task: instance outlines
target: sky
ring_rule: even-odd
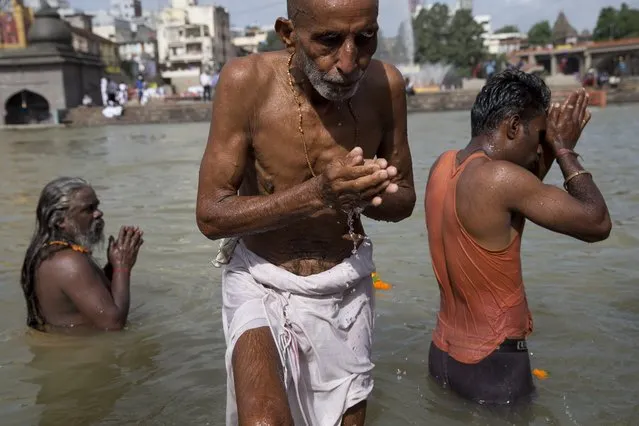
[[[622,0],[474,0],[473,13],[477,15],[491,15],[493,30],[505,25],[512,24],[517,25],[522,31],[527,32],[531,25],[541,20],[549,20],[552,26],[559,11],[563,10],[572,26],[580,32],[585,29],[592,30],[595,26],[599,11],[603,7],[607,6],[620,7]],[[229,10],[232,26],[238,26],[242,27],[250,24],[271,25],[278,16],[285,16],[286,10],[285,5],[287,0],[199,0],[200,4],[217,4],[225,7]],[[388,36],[395,36],[400,23],[407,16],[408,10],[407,1],[397,0],[380,0],[380,15],[379,19],[383,32]],[[70,0],[71,6],[87,10],[96,10],[95,4],[106,4],[108,0]],[[143,8],[156,10],[168,4],[169,0],[142,0]],[[625,0],[631,6],[639,7],[639,0]],[[443,1],[454,7],[454,0]]]

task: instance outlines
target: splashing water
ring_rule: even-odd
[[[360,240],[364,238],[363,236],[354,232],[354,223],[360,216],[364,209],[358,207],[353,209],[347,210],[343,210],[347,215],[348,236],[344,236],[353,241],[353,248],[352,253],[353,255],[357,254],[357,245]]]
[[[411,74],[412,79],[415,86],[420,87],[430,86],[432,85],[440,87],[443,83],[446,76],[452,68],[452,65],[440,63],[427,63],[419,65],[418,71]]]
[[[415,52],[414,32],[413,23],[413,18],[410,6],[410,2],[407,0],[402,2],[404,5],[401,11],[403,15],[402,23],[401,27],[403,31],[399,35],[408,60],[407,65],[411,66],[414,64]]]
[[[434,86],[441,87],[447,75],[453,66],[449,64],[445,64],[441,62],[433,63],[428,62],[419,64],[415,64],[415,46],[413,20],[413,16],[411,11],[410,0],[399,3],[403,4],[401,12],[403,18],[402,22],[400,38],[407,57],[407,62],[395,64],[405,77],[410,77],[415,87],[421,87]]]

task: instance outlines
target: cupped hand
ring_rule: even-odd
[[[398,174],[395,167],[389,167],[386,159],[364,160],[362,148],[356,147],[344,157],[334,159],[320,177],[320,194],[326,205],[343,210],[349,210],[355,208],[365,208],[371,205],[381,205],[381,194],[387,191],[393,192],[397,191],[396,185],[391,184],[391,179]]]
[[[129,226],[122,226],[116,240],[113,236],[109,237],[107,253],[109,262],[114,268],[126,268],[130,269],[135,265],[140,248],[144,242],[143,238],[143,231],[137,227]]]

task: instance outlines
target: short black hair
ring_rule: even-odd
[[[477,96],[471,111],[471,125],[472,137],[493,132],[503,120],[518,114],[525,123],[526,122],[547,111],[550,105],[551,93],[544,81],[538,76],[514,69],[509,69],[496,74],[490,78]]]

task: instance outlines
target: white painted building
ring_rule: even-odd
[[[490,54],[495,55],[506,54],[518,50],[527,45],[527,34],[517,32],[511,33],[493,33],[492,24],[492,19],[491,15],[479,15],[474,16],[474,20],[481,25],[484,30],[482,37],[484,46]]]
[[[483,33],[484,38],[488,35],[492,34],[492,19],[491,15],[478,15],[474,16],[475,23],[476,22],[481,25],[484,31],[484,35]]]
[[[515,32],[511,33],[499,33],[491,34],[484,38],[484,43],[489,53],[494,55],[507,54],[521,49],[527,45],[527,35],[519,32]]]
[[[199,85],[199,76],[202,69],[217,70],[235,55],[231,41],[229,12],[223,7],[212,5],[198,5],[196,0],[172,0],[171,7],[163,9],[160,13],[157,34],[158,54],[163,78],[170,78],[179,93],[189,87]]]
[[[109,12],[102,10],[91,13],[92,17],[93,32],[105,38],[115,42],[126,42],[132,39],[134,33],[132,27],[131,22],[125,19],[113,16]]]
[[[143,25],[156,31],[158,23],[158,14],[154,11],[143,10],[142,16],[138,17],[133,17],[130,21],[135,25]]]
[[[242,49],[247,52],[254,53],[258,52],[259,45],[265,42],[270,31],[273,31],[273,26],[250,26],[245,28],[232,30],[232,44]]]

